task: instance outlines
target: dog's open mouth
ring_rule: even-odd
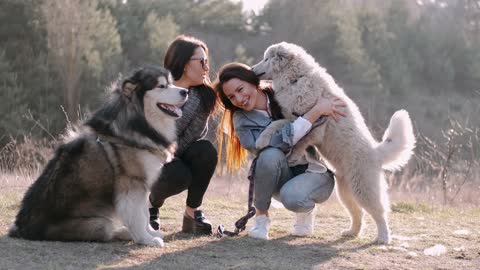
[[[157,107],[166,114],[176,118],[180,118],[182,115],[182,110],[178,107],[174,105],[162,103],[157,103]]]

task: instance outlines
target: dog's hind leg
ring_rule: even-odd
[[[152,246],[164,246],[164,243],[161,237],[152,235],[149,231],[148,217],[147,212],[147,201],[148,197],[145,188],[138,183],[135,183],[133,179],[128,185],[130,186],[130,190],[123,192],[117,193],[115,207],[116,205],[116,212],[125,225],[129,230],[134,242]],[[125,181],[131,181],[129,180],[124,180]]]
[[[342,236],[347,237],[354,237],[358,236],[361,232],[362,228],[363,215],[363,211],[360,207],[356,201],[353,193],[352,188],[350,183],[346,181],[345,177],[341,175],[336,175],[335,177],[337,181],[337,193],[343,205],[349,213],[351,218],[351,224],[349,229],[342,231]]]
[[[383,172],[377,172],[379,171],[366,174],[365,172],[360,175],[364,178],[359,180],[358,190],[355,194],[355,197],[358,202],[372,217],[377,225],[378,235],[375,241],[379,244],[389,244],[391,241],[390,231],[388,225],[388,215],[389,203],[388,194],[386,188],[386,184],[384,179]]]
[[[95,241],[106,242],[114,240],[114,227],[113,223],[109,218],[103,217],[80,217],[78,218],[71,218],[54,225],[47,225],[46,234],[46,239],[56,241]]]
[[[123,226],[114,230],[113,234],[113,238],[117,240],[124,241],[129,241],[133,240],[131,235],[128,229],[124,226]]]

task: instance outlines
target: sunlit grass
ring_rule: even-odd
[[[406,201],[399,201],[391,204],[391,208],[392,212],[406,213],[423,212],[431,212],[432,208],[426,204],[425,203],[421,203]]]
[[[395,190],[392,194],[392,201],[389,221],[393,237],[392,245],[385,248],[370,244],[376,236],[376,226],[369,214],[365,215],[365,227],[361,236],[354,239],[340,237],[340,232],[351,224],[349,217],[334,194],[327,202],[317,206],[314,236],[308,238],[294,237],[290,235],[296,215],[284,208],[272,208],[270,212],[272,223],[270,234],[271,240],[265,241],[249,238],[245,232],[234,238],[195,237],[180,232],[185,206],[186,192],[167,199],[160,211],[161,229],[165,236],[166,248],[144,247],[131,242],[101,243],[72,243],[27,241],[5,237],[13,222],[24,193],[40,172],[41,166],[20,167],[27,162],[20,157],[28,155],[28,151],[20,149],[16,153],[18,160],[8,158],[11,170],[1,172],[0,177],[0,238],[2,265],[7,269],[30,269],[39,267],[51,269],[114,269],[123,268],[164,269],[346,269],[473,269],[480,264],[478,257],[480,230],[480,208],[475,203],[448,205],[442,205],[441,200],[433,198],[429,194]],[[235,221],[246,213],[248,194],[248,183],[243,169],[241,175],[214,175],[201,207],[215,226],[222,224],[229,230],[233,230]],[[447,248],[447,253],[439,257],[424,256],[423,250],[440,243]],[[51,150],[36,150],[26,147],[34,152]],[[252,220],[247,224],[247,229],[252,225]]]

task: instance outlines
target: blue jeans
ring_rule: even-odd
[[[259,153],[255,166],[254,181],[254,204],[257,209],[262,210],[269,210],[272,197],[280,201],[289,210],[296,212],[307,212],[313,209],[316,204],[324,202],[331,196],[335,183],[333,176],[329,173],[315,173],[307,172],[296,175],[288,165],[286,155],[280,150],[274,147],[265,149]]]

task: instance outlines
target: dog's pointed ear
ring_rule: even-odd
[[[137,86],[138,85],[129,80],[126,80],[122,85],[122,92],[126,97],[130,98],[133,94],[133,92],[136,90]]]

